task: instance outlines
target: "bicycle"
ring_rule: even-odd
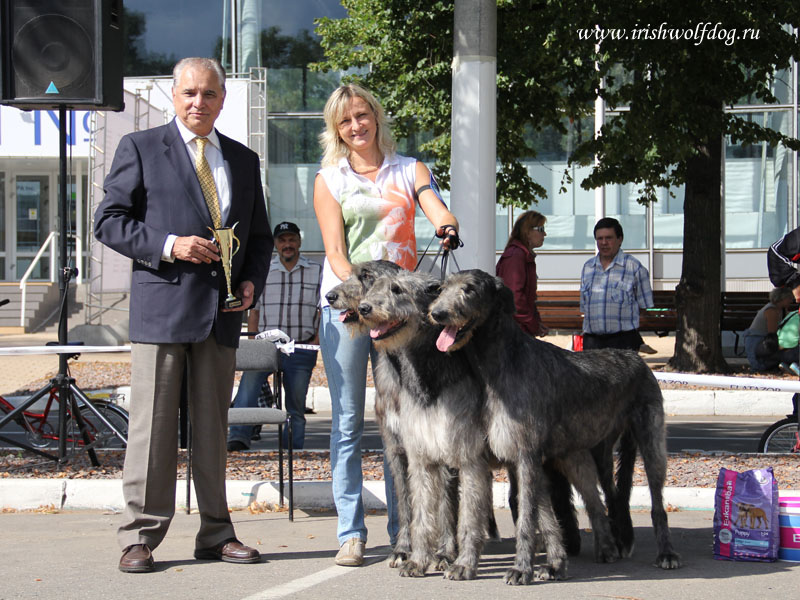
[[[800,454],[800,422],[798,419],[798,401],[800,394],[795,394],[792,399],[794,409],[792,414],[788,414],[785,418],[774,423],[768,427],[762,436],[758,446],[758,453],[777,453]]]
[[[76,395],[80,416],[86,425],[90,448],[121,449],[126,448],[129,418],[128,412],[113,402],[117,395],[107,394],[101,396],[95,395],[83,397]],[[34,448],[41,449],[57,446],[59,441],[58,427],[51,422],[51,412],[55,403],[59,403],[59,389],[55,385],[50,387],[43,410],[25,410],[15,415],[14,422],[25,431],[27,442]],[[68,445],[84,447],[87,445],[81,435],[77,419],[72,415],[72,407],[68,404],[66,408],[66,441]],[[0,395],[0,410],[7,415],[16,408]],[[53,414],[57,416],[58,409]]]

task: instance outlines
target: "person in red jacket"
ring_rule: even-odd
[[[549,329],[542,323],[540,315],[536,307],[537,289],[537,276],[534,249],[542,246],[546,236],[545,225],[546,219],[541,213],[534,211],[526,211],[517,218],[504,251],[496,266],[496,273],[513,292],[516,309],[515,318],[524,331],[533,336],[545,336]]]

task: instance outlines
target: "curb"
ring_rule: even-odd
[[[124,507],[121,479],[93,480],[4,478],[0,486],[0,507],[17,510],[31,510],[51,505],[60,510],[101,510],[120,513]],[[256,481],[228,480],[226,485],[229,508],[233,510],[246,508],[253,502],[279,505],[279,483],[271,481]],[[715,489],[694,487],[685,488],[665,487],[664,492],[664,504],[679,510],[713,510]],[[294,485],[294,506],[299,509],[334,509],[331,481],[297,481]],[[363,501],[366,510],[382,510],[386,508],[384,481],[366,481],[363,485]],[[631,498],[631,509],[645,510],[650,508],[650,495],[647,486],[634,486]],[[493,487],[493,508],[508,508],[508,483],[494,482]],[[176,488],[176,510],[185,510],[185,481],[177,481]],[[781,496],[800,496],[800,490],[783,490]],[[580,496],[575,494],[577,508],[583,508]]]
[[[671,390],[663,390],[665,414],[669,416],[769,416],[782,417],[791,412],[793,394],[789,392],[726,390]],[[306,403],[317,411],[331,412],[331,401],[328,387],[314,387],[309,389]],[[126,410],[130,395],[130,386],[121,386],[104,391],[121,394],[124,398],[120,403]],[[374,412],[375,390],[372,386],[366,389],[366,400],[365,411]]]

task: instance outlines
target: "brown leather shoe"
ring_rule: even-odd
[[[256,563],[260,561],[260,555],[258,551],[244,545],[237,540],[233,539],[223,542],[215,548],[196,549],[194,552],[194,558],[201,560],[221,560],[225,562],[244,564]]]
[[[125,548],[119,563],[119,570],[128,573],[141,573],[152,572],[154,569],[154,563],[150,548],[145,544],[135,544]]]

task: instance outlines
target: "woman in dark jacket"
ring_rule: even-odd
[[[526,211],[517,218],[504,251],[496,266],[496,273],[513,292],[516,309],[515,318],[524,331],[533,336],[545,336],[549,329],[541,322],[541,318],[535,304],[537,296],[537,276],[534,249],[542,246],[546,236],[545,227],[546,218],[540,213],[535,211]]]

